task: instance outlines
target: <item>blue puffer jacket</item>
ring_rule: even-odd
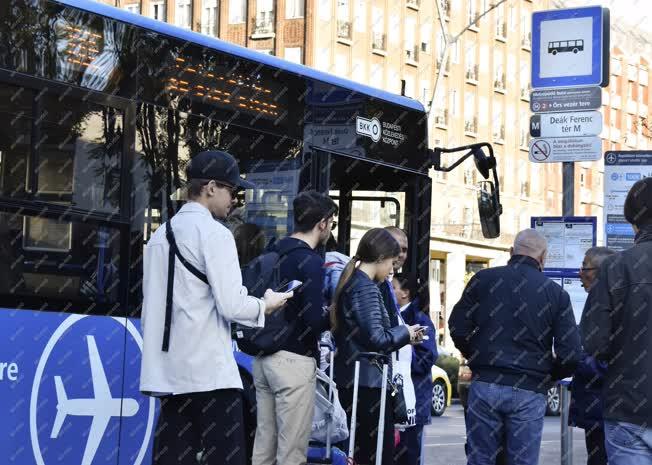
[[[604,382],[604,374],[606,373],[607,363],[598,361],[592,356],[585,355],[585,356],[576,369],[571,386],[571,402],[569,410],[569,425],[574,426],[588,430],[597,426],[601,426],[603,422],[603,401],[602,390]]]
[[[406,324],[411,325],[419,324],[428,328],[426,332],[429,339],[422,342],[421,344],[413,346],[413,352],[411,368],[411,373],[415,391],[416,401],[416,425],[423,425],[430,424],[431,416],[432,393],[433,389],[432,376],[431,370],[438,356],[436,345],[436,338],[434,326],[429,316],[420,310],[420,304],[417,298],[410,303],[410,305],[400,313]]]

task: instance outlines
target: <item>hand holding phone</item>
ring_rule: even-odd
[[[282,293],[286,293],[295,291],[302,286],[303,282],[296,280],[292,280],[277,289],[276,288],[276,292]]]

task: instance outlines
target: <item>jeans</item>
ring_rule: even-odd
[[[408,428],[404,431],[400,433],[400,442],[399,449],[401,453],[399,457],[399,451],[397,451],[395,458],[395,465],[425,465],[423,458],[423,425],[416,425]]]
[[[546,408],[546,399],[544,394],[503,385],[474,381],[469,390],[466,424],[468,449],[468,465],[495,465],[498,453],[504,448],[506,461],[509,465],[538,465],[543,425]]]
[[[618,422],[605,420],[604,425],[606,441],[606,446],[609,463],[609,465],[652,465],[652,427],[645,428],[641,426],[623,422]]]

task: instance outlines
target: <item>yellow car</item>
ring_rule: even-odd
[[[442,416],[446,409],[451,403],[452,387],[448,375],[443,369],[435,365],[432,366],[433,394],[431,412],[433,416]]]

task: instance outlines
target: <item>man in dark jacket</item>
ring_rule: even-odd
[[[650,361],[652,350],[652,337],[650,330],[652,317],[652,178],[646,178],[635,183],[628,193],[624,208],[625,219],[632,225],[635,233],[635,246],[606,259],[598,273],[599,284],[591,288],[581,322],[584,350],[598,359],[609,362],[604,384],[604,424],[609,465],[652,465],[652,365]]]
[[[607,458],[602,413],[603,409],[602,394],[603,383],[607,365],[591,356],[585,354],[574,375],[571,387],[571,401],[569,409],[569,425],[584,429],[587,452],[587,465],[607,465]],[[605,247],[594,247],[586,251],[579,275],[584,289],[588,293],[593,286],[598,284],[597,277],[597,271],[606,258],[614,254],[614,251]]]
[[[456,346],[468,361],[475,376],[469,392],[466,420],[469,465],[493,465],[499,451],[505,443],[507,464],[537,465],[538,461],[546,404],[546,392],[553,380],[572,374],[581,354],[579,335],[568,294],[559,286],[542,273],[547,250],[546,240],[541,234],[531,229],[520,232],[516,237],[508,265],[479,271],[469,282],[461,299],[455,306],[449,320],[451,336]]]
[[[294,231],[291,236],[281,239],[275,246],[281,255],[280,276],[282,282],[297,280],[303,283],[288,302],[285,311],[288,321],[287,332],[278,352],[255,358],[253,371],[257,403],[257,426],[253,456],[253,465],[300,465],[305,463],[314,410],[314,401],[316,386],[316,368],[319,357],[318,341],[321,332],[329,328],[329,318],[325,308],[322,287],[324,279],[323,260],[315,248],[326,243],[331,231],[338,206],[328,196],[312,191],[300,193],[293,201],[294,219]]]

